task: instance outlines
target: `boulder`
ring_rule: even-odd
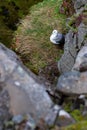
[[[57,91],[63,92],[61,93],[71,96],[77,95],[76,96],[83,94],[83,95],[87,95],[87,71],[81,73],[77,71],[69,71],[71,72],[67,72],[60,76],[58,80],[57,87]]]
[[[64,94],[72,96],[74,94],[80,93],[78,91],[77,82],[79,81],[80,77],[80,72],[75,71],[71,72],[72,71],[68,72],[67,72],[61,75],[58,80],[57,87],[57,91],[62,92]]]
[[[51,108],[51,107],[53,104],[53,103],[50,98],[45,89],[46,88],[43,83],[42,83],[39,81],[37,76],[35,75],[29,70],[25,67],[24,67],[22,63],[18,58],[14,52],[6,48],[4,45],[0,44],[0,97],[1,103],[0,108],[1,114],[0,122],[2,119],[2,123],[4,119],[5,120],[9,113],[13,115],[19,115],[29,113],[34,119],[38,121],[40,117],[41,118],[45,118]],[[3,94],[5,91],[5,100]],[[7,97],[6,95],[7,93]]]

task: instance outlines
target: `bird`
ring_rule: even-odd
[[[64,44],[65,42],[65,36],[57,31],[58,30],[53,30],[51,36],[50,37],[50,41],[54,44]]]

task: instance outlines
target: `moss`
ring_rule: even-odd
[[[81,112],[79,110],[75,110],[70,113],[73,118],[77,121],[79,121],[83,120],[83,118]]]
[[[87,128],[87,121],[83,121],[76,123],[73,125],[71,125],[67,127],[60,129],[63,130],[86,130]]]
[[[87,33],[84,37],[84,40],[87,40]]]
[[[7,121],[6,123],[5,121],[4,127],[7,128],[13,128],[14,126],[14,122],[12,121]]]
[[[83,22],[86,26],[87,24],[87,11],[86,9],[83,13]]]

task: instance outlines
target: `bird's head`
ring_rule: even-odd
[[[52,34],[57,34],[59,32],[57,30],[53,30]]]

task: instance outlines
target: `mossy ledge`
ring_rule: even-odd
[[[53,29],[56,29],[60,31],[61,32],[65,33],[66,29],[65,25],[66,17],[65,15],[60,13],[60,7],[62,3],[62,0],[44,0],[44,1],[39,3],[35,5],[30,9],[30,13],[22,20],[20,25],[15,33],[15,37],[14,40],[15,46],[13,47],[15,51],[19,54],[23,61],[26,66],[30,68],[33,72],[38,73],[39,69],[44,67],[49,64],[53,63],[59,59],[63,51],[62,50],[57,48],[51,43],[50,42],[49,38]]]

